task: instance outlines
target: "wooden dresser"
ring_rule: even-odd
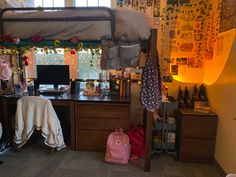
[[[203,113],[199,113],[195,112],[191,109],[179,109],[177,112],[177,116],[179,121],[180,129],[179,128],[180,133],[179,140],[180,140],[179,145],[179,156],[181,161],[199,162],[206,163],[212,163],[214,159],[215,145],[216,140],[217,122],[218,119],[216,114],[211,113],[209,114]]]
[[[117,126],[121,126],[123,129],[127,130],[129,125],[129,119],[130,103],[115,103],[107,102],[109,103],[103,102],[98,103],[80,102],[75,102],[75,113],[76,135],[76,150],[84,150],[101,151],[105,151],[107,138],[110,133],[114,131]]]

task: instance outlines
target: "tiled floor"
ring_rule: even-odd
[[[151,172],[143,172],[140,165],[142,160],[137,164],[130,162],[129,165],[119,165],[109,164],[104,162],[104,154],[102,153],[79,151],[71,151],[67,149],[62,150],[51,155],[48,153],[48,149],[41,143],[37,142],[34,144],[27,145],[18,152],[8,151],[4,156],[0,156],[0,160],[5,161],[0,167],[0,177],[220,177],[215,167],[211,165],[202,164],[184,163],[177,161],[175,161],[173,157],[164,154],[162,155],[154,156],[152,160],[152,168]]]

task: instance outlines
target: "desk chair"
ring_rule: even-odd
[[[23,146],[31,136],[35,129],[40,130],[41,134],[44,138],[44,144],[52,148],[52,153],[56,147],[57,151],[65,147],[63,135],[61,127],[60,122],[52,105],[50,100],[46,98],[37,96],[27,96],[20,98],[17,102],[17,107],[15,119],[15,134],[14,141],[18,149]]]

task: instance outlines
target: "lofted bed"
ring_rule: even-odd
[[[118,40],[130,42],[137,42],[143,40],[148,40],[150,36],[150,30],[146,19],[141,13],[120,9],[112,9],[104,7],[66,7],[64,8],[12,8],[2,9],[0,15],[0,32],[2,41],[4,42],[4,35],[11,36],[13,39],[18,37],[21,41],[18,45],[24,44],[24,42],[30,42],[33,36],[38,35],[42,36],[45,41],[51,41],[55,40],[68,41],[75,36],[81,41],[99,42],[103,39]]]
[[[144,15],[138,12],[130,11],[122,9],[112,9],[104,7],[66,7],[64,8],[12,8],[0,9],[0,45],[1,49],[9,48],[10,49],[19,50],[19,58],[22,58],[22,48],[27,47],[44,47],[46,46],[55,48],[62,47],[68,47],[78,49],[78,44],[83,43],[83,47],[92,47],[101,44],[102,39],[107,39],[116,43],[123,42],[130,44],[137,43],[141,43],[145,40],[145,44],[151,42],[151,47],[146,50],[153,50],[152,55],[154,64],[157,57],[156,48],[156,32],[150,39],[151,31]],[[150,112],[148,111],[145,117],[146,133],[146,146],[145,171],[150,171],[151,145],[151,133],[152,117]],[[77,37],[78,41],[74,42],[70,39]],[[60,41],[56,46],[55,41]],[[149,46],[148,44],[143,47]]]

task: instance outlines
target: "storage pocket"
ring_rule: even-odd
[[[139,61],[140,49],[141,47],[139,43],[136,44],[120,43],[119,44],[109,40],[103,40],[102,42],[102,46],[101,65],[101,69],[105,70],[108,69],[122,69],[131,67],[135,67],[139,66]]]
[[[129,45],[120,45],[119,48],[119,52],[120,64],[122,68],[131,67],[135,67],[139,65],[139,60],[140,48],[140,44],[138,43],[139,44]]]
[[[101,69],[105,70],[108,69],[120,69],[120,63],[118,55],[118,45],[117,45],[113,42],[108,40],[104,40],[103,42],[102,40],[102,47],[101,64]]]

